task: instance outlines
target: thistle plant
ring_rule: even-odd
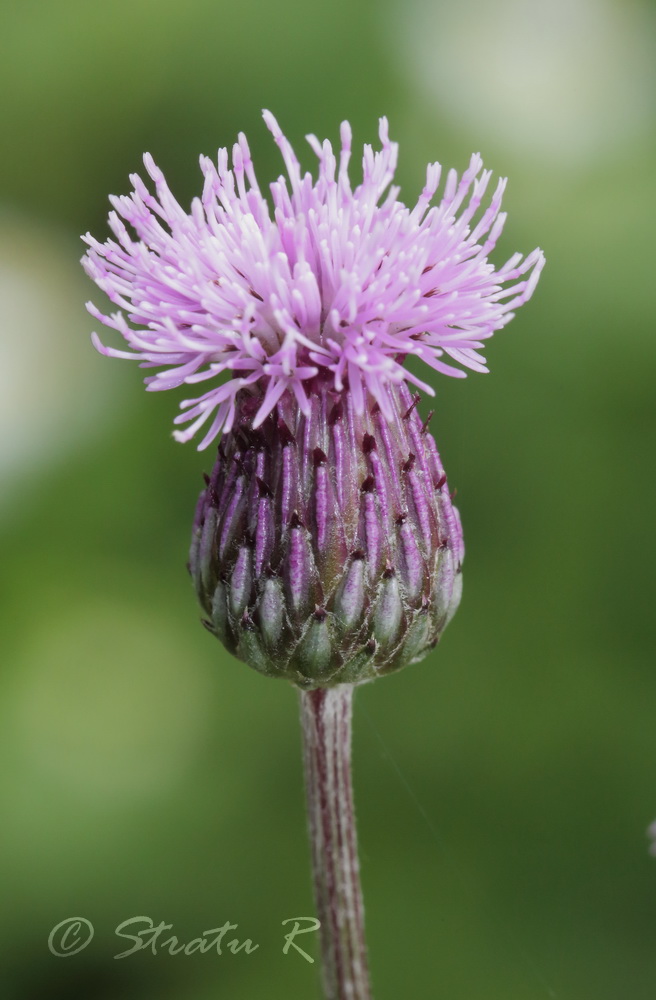
[[[434,391],[403,364],[412,355],[440,374],[464,378],[464,369],[486,372],[482,344],[532,295],[545,259],[538,248],[525,258],[516,253],[498,270],[487,260],[503,228],[503,179],[484,203],[491,176],[476,153],[461,177],[449,170],[439,202],[440,164],[429,164],[424,188],[412,209],[402,203],[393,182],[398,150],[381,118],[379,151],[364,146],[361,183],[350,186],[351,129],[343,122],[338,156],[327,141],[307,136],[318,161],[318,177],[303,173],[293,150],[270,112],[263,116],[282,155],[287,174],[271,184],[269,198],[259,189],[245,136],[213,162],[202,156],[203,189],[188,213],[178,204],[149,154],[143,158],[152,187],[133,174],[131,195],[111,198],[111,238],[102,244],[87,234],[84,268],[119,310],[106,315],[89,303],[91,315],[123,336],[130,351],[104,345],[94,333],[95,347],[106,356],[138,359],[142,367],[160,369],[144,379],[150,391],[207,383],[206,391],[182,402],[174,437],[184,442],[201,433],[201,450],[219,439],[217,458],[196,506],[189,566],[207,629],[234,655],[265,676],[285,678],[299,689],[315,899],[321,926],[324,993],[329,1000],[364,1000],[370,996],[350,770],[352,697],[355,686],[420,660],[435,646],[461,600],[462,532],[433,436],[418,414],[419,391]]]

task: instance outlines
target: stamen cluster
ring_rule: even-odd
[[[363,415],[370,396],[389,420],[391,416],[386,385],[408,381],[430,393],[434,391],[402,365],[407,355],[415,355],[440,373],[463,377],[463,368],[486,372],[482,343],[511,319],[514,310],[531,296],[544,262],[540,249],[525,258],[516,253],[497,271],[488,260],[506,221],[500,206],[506,181],[500,180],[486,207],[482,207],[491,176],[476,153],[461,177],[449,170],[440,202],[432,204],[440,184],[441,166],[429,164],[424,188],[412,209],[399,200],[399,187],[391,186],[397,161],[397,144],[389,140],[387,120],[380,119],[380,150],[364,146],[361,183],[352,189],[348,171],[351,154],[351,128],[343,122],[338,157],[329,142],[307,136],[319,164],[317,179],[302,173],[297,157],[272,115],[265,111],[264,119],[281,151],[287,173],[270,185],[271,205],[258,185],[245,136],[241,133],[230,158],[226,149],[219,150],[217,164],[201,156],[204,188],[187,213],[171,194],[163,175],[148,154],[143,159],[155,193],[135,174],[132,194],[113,198],[109,222],[114,238],[101,243],[88,234],[84,269],[120,310],[107,315],[89,303],[89,311],[105,325],[118,331],[132,350],[124,351],[93,341],[100,352],[113,357],[137,358],[143,367],[163,369],[145,379],[151,391],[211,382],[208,391],[182,402],[175,438],[185,442],[204,427],[201,449],[234,426],[238,393],[251,390],[260,400],[251,422],[258,429],[285,394],[294,398],[302,415],[310,415],[309,387],[319,375],[339,393],[348,388],[356,414]]]

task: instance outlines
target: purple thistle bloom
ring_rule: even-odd
[[[305,689],[360,683],[419,660],[435,645],[460,602],[464,548],[460,526],[434,440],[420,418],[407,381],[432,394],[433,390],[402,365],[413,354],[444,375],[465,376],[444,357],[474,371],[487,371],[479,348],[532,294],[544,262],[541,251],[514,256],[496,272],[487,259],[503,228],[502,179],[485,208],[481,204],[491,177],[476,154],[461,179],[450,170],[440,203],[430,207],[440,182],[440,165],[429,164],[425,186],[413,210],[401,203],[392,182],[398,150],[380,119],[380,152],[364,147],[362,183],[352,190],[348,174],[352,131],[343,122],[338,163],[329,142],[307,137],[319,160],[318,179],[302,174],[294,153],[271,114],[263,117],[281,150],[288,176],[271,184],[272,210],[258,186],[244,135],[233,148],[231,169],[226,149],[219,150],[218,166],[201,157],[205,188],[188,215],[176,202],[150,156],[144,158],[156,195],[135,174],[130,197],[113,197],[110,224],[116,239],[101,244],[88,235],[84,268],[122,311],[106,316],[89,304],[92,314],[124,336],[132,353],[93,343],[105,355],[140,359],[143,367],[163,369],[145,380],[151,390],[212,381],[210,391],[182,403],[177,440],[187,441],[203,426],[202,449],[223,432],[216,462],[196,509],[189,567],[209,630],[235,655],[263,673],[285,678]]]
[[[220,149],[217,164],[202,156],[204,189],[187,214],[174,198],[150,155],[143,157],[155,194],[134,174],[132,195],[113,198],[109,223],[115,237],[102,244],[88,234],[84,269],[120,310],[107,316],[88,303],[91,314],[123,335],[132,352],[104,346],[94,333],[94,345],[107,356],[139,359],[143,367],[163,369],[145,380],[151,391],[212,381],[209,391],[183,402],[176,423],[189,425],[174,434],[179,441],[189,440],[209,421],[200,449],[234,426],[241,389],[260,398],[251,425],[260,427],[286,393],[294,398],[303,416],[310,415],[309,386],[321,374],[338,394],[348,388],[356,415],[362,415],[371,396],[388,420],[393,417],[387,385],[409,381],[432,395],[433,390],[402,366],[406,356],[415,355],[443,374],[462,377],[466,374],[443,359],[476,371],[487,372],[480,347],[532,295],[545,259],[538,248],[525,258],[515,253],[498,271],[487,261],[507,217],[500,210],[506,180],[500,180],[487,206],[479,212],[491,176],[476,153],[461,178],[449,170],[440,202],[430,206],[440,184],[441,166],[428,165],[425,187],[412,210],[398,200],[399,187],[391,186],[399,147],[388,139],[387,119],[380,119],[380,152],[364,146],[362,183],[352,190],[348,172],[351,150],[351,128],[342,123],[339,163],[329,142],[307,137],[319,161],[318,179],[302,174],[295,153],[269,111],[263,117],[282,153],[287,172],[270,186],[273,210],[258,185],[244,134],[233,147],[231,168],[227,149]]]

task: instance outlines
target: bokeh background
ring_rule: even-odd
[[[210,457],[172,442],[169,429],[181,394],[145,394],[138,366],[102,359],[91,348],[85,300],[103,298],[81,274],[79,233],[106,236],[107,193],[124,193],[145,149],[153,153],[183,203],[199,189],[197,157],[248,133],[261,181],[277,176],[281,164],[259,115],[266,105],[299,147],[307,131],[336,138],[341,118],[351,119],[358,142],[375,140],[379,114],[387,114],[401,150],[402,197],[415,199],[429,159],[462,169],[475,149],[498,174],[509,176],[507,229],[495,260],[542,245],[549,260],[534,299],[489,346],[490,375],[439,381],[433,427],[464,520],[467,550],[463,604],[439,648],[420,666],[361,690],[356,701],[355,776],[373,979],[377,1000],[406,996],[455,1000],[649,1000],[656,992],[656,866],[644,831],[656,814],[654,338],[654,8],[639,0],[320,0],[186,0],[3,0],[0,63],[3,151],[0,160],[0,530],[2,545],[0,720],[0,994],[7,1000],[187,1000],[319,997],[317,967],[282,951],[283,919],[312,913],[295,693],[238,665],[202,628],[185,565],[194,502]],[[141,953],[119,962],[114,927],[137,914],[168,922],[183,942],[229,920],[261,947],[251,955],[172,957]],[[67,960],[51,956],[46,943],[52,926],[73,915],[87,917],[97,929],[89,948]]]

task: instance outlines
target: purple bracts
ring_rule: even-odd
[[[385,386],[408,381],[432,394],[433,389],[403,367],[404,357],[414,354],[440,373],[462,377],[465,373],[447,360],[477,371],[487,371],[479,348],[532,295],[545,259],[538,249],[524,259],[516,253],[497,271],[487,259],[503,228],[506,214],[500,211],[505,180],[500,181],[485,207],[482,202],[491,177],[476,153],[461,177],[449,170],[440,202],[430,205],[440,185],[441,166],[429,164],[424,188],[413,209],[398,200],[399,188],[392,185],[398,146],[389,140],[386,118],[380,119],[380,151],[364,146],[362,183],[350,187],[351,129],[346,121],[341,126],[341,148],[337,158],[329,142],[307,136],[319,163],[317,180],[302,172],[293,150],[269,111],[263,116],[282,154],[287,174],[270,185],[270,204],[258,185],[244,134],[233,148],[231,166],[226,148],[219,151],[217,164],[202,156],[203,192],[187,213],[175,199],[149,154],[143,158],[156,193],[134,174],[132,195],[113,198],[109,223],[115,238],[101,243],[88,234],[84,268],[119,310],[107,316],[88,303],[94,317],[123,336],[131,352],[104,346],[94,333],[95,347],[108,356],[139,359],[143,367],[163,369],[145,379],[150,390],[210,382],[207,392],[183,401],[175,438],[186,442],[203,426],[202,448],[235,424],[237,394],[252,388],[261,402],[251,418],[254,427],[260,426],[285,393],[292,397],[306,418],[310,413],[308,386],[320,372],[338,393],[348,386],[355,414],[362,416],[372,396],[388,420],[392,415]]]
[[[284,397],[256,430],[252,418],[262,401],[245,393],[240,397],[234,430],[222,439],[216,464],[198,503],[189,567],[206,617],[205,624],[233,653],[266,675],[284,677],[304,688],[363,682],[421,659],[435,644],[457,606],[461,590],[462,534],[433,438],[417,414],[416,401],[404,385],[386,387],[388,418],[374,400],[363,414],[357,413],[350,393],[336,393],[328,376],[309,384],[310,415],[304,415],[294,398]]]

